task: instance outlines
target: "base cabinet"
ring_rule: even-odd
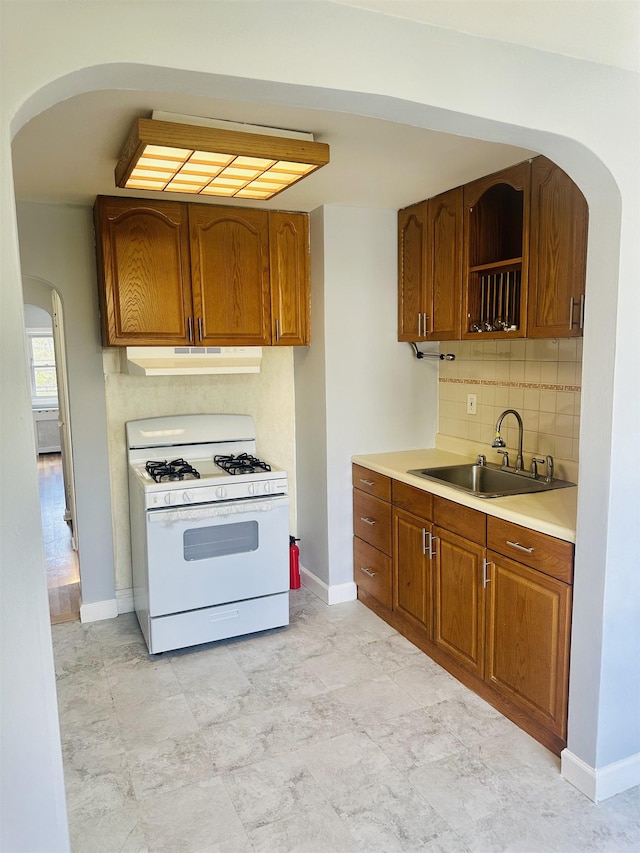
[[[566,584],[494,552],[488,552],[490,579],[487,585],[487,633],[486,680],[544,726],[563,738],[566,733],[566,715],[569,651],[569,632],[571,609],[571,588]]]
[[[496,518],[354,465],[354,571],[360,600],[461,681],[557,755],[566,745],[566,732],[573,564],[572,544]]]

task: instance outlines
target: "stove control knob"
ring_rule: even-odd
[[[165,494],[164,499],[165,504],[170,505],[174,503],[175,503],[175,495],[171,492],[169,492]]]
[[[188,504],[192,502],[192,493],[188,491],[185,491],[182,496],[183,503]]]
[[[267,495],[268,494],[272,491],[272,485],[270,481],[265,481],[264,486],[264,491]]]
[[[253,495],[255,494],[255,483],[252,482],[248,484],[247,488],[248,494]]]
[[[220,486],[215,489],[215,494],[217,498],[225,498],[227,494],[227,489],[221,486]]]

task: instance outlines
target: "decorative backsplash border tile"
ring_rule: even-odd
[[[471,385],[502,386],[501,387],[536,389],[573,392],[581,392],[581,385],[569,385],[527,382],[492,380],[487,379],[448,377],[439,377],[439,383],[447,383]]]

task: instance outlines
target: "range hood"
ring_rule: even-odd
[[[136,375],[182,375],[259,373],[263,347],[232,347],[178,346],[176,347],[126,347],[127,372]]]

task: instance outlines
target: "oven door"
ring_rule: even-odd
[[[288,496],[259,499],[148,511],[146,521],[149,598],[149,615],[153,617],[284,592],[289,589],[289,575]]]

